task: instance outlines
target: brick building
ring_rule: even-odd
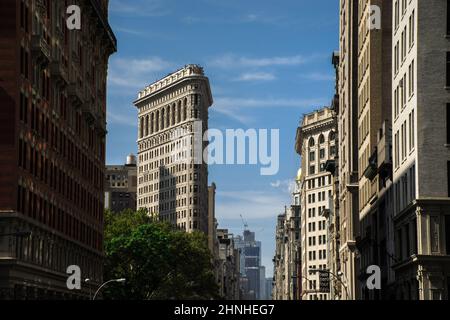
[[[102,282],[102,258],[106,117],[106,84],[108,57],[116,51],[116,39],[108,23],[108,0],[76,0],[70,2],[81,8],[81,30],[69,30],[66,25],[66,1],[44,0],[1,0],[0,6],[0,164],[2,173],[0,177],[0,299],[60,299],[89,297],[89,292]],[[67,276],[66,271],[69,265],[80,265],[82,279],[89,278],[92,289],[83,284],[81,291],[69,291],[66,285]]]

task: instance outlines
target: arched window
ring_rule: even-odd
[[[146,115],[145,120],[145,136],[148,136],[149,132],[149,117],[150,116]]]
[[[309,147],[314,147],[315,143],[314,138],[311,137],[309,140]]]
[[[177,123],[181,122],[181,101],[178,102],[177,111],[177,120],[176,118]]]
[[[166,123],[165,127],[170,127],[170,121],[171,115],[170,110],[170,106],[167,106],[166,111]]]
[[[165,114],[165,110],[164,107],[161,111],[161,123],[160,121],[161,125],[160,126],[161,130],[164,130],[164,124]]]
[[[154,132],[154,113],[152,113],[150,119],[150,133],[153,134]]]
[[[336,135],[334,131],[331,131],[329,135],[329,140],[330,142],[335,141],[336,137]]]
[[[176,122],[175,121],[176,108],[176,104],[173,104],[171,108],[171,125],[175,125]]]
[[[142,116],[140,119],[140,138],[143,138],[144,132],[144,119]]]
[[[184,105],[183,108],[183,120],[184,122],[187,118],[187,105]]]
[[[159,123],[160,119],[159,110],[156,112],[155,127],[155,132],[158,132],[159,130],[159,125],[160,121]]]
[[[325,141],[325,139],[322,133],[319,137],[319,144],[323,144]]]

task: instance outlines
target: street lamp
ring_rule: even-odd
[[[89,300],[93,299],[92,298],[92,286],[89,286]],[[89,282],[91,282],[91,279],[89,278],[87,278],[83,281],[87,284]]]
[[[127,280],[124,278],[121,278],[117,279],[113,279],[108,281],[104,283],[99,287],[95,293],[93,298],[91,299],[94,300],[96,299],[96,297],[102,288],[106,286],[108,284],[114,282],[119,283],[123,283]]]

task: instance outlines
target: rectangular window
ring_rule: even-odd
[[[450,161],[448,161],[447,164],[447,173],[448,189],[448,197],[450,197]]]
[[[398,115],[399,109],[398,105],[399,107],[399,97],[398,93],[399,89],[397,89],[399,88],[395,89],[394,94],[394,117],[395,119]]]
[[[415,148],[415,110],[413,109],[411,113],[412,115],[412,124],[411,129],[412,133],[411,131],[412,143],[412,148]]]
[[[407,86],[406,78],[406,74],[405,72],[402,82],[403,86],[402,91],[403,96],[402,101],[403,102],[402,105],[403,109],[406,105],[407,101],[407,89],[406,85]]]
[[[406,121],[405,119],[403,126],[404,133],[403,134],[403,140],[404,158],[402,159],[406,159],[407,155],[407,131],[406,133],[407,127]]]
[[[409,116],[409,149],[411,152],[413,144],[412,129],[412,113],[410,113]]]
[[[404,140],[404,124],[401,125],[401,130],[400,135],[401,135],[400,139],[402,144],[401,149],[401,158],[399,159],[403,160],[404,158],[404,142],[403,144]]]
[[[446,63],[446,86],[449,87],[450,87],[450,52],[447,52]]]
[[[395,158],[394,156],[395,163],[395,167],[397,168],[399,164],[399,134],[397,130],[397,133],[395,135]]]
[[[446,248],[446,254],[449,255],[450,255],[450,215],[446,215],[445,218],[445,230]]]
[[[415,40],[415,11],[413,11],[410,18],[410,46],[411,48],[414,44]]]
[[[450,35],[450,0],[447,0],[447,20],[446,18],[447,22],[447,35]]]
[[[450,144],[450,103],[447,103],[446,108],[446,117],[447,133],[447,144]]]
[[[320,149],[320,159],[326,158],[325,157],[325,149]]]
[[[21,0],[20,5],[20,26],[23,30],[25,27],[25,5],[23,1],[24,0]]]
[[[395,4],[395,28],[396,30],[399,24],[399,1],[396,1]]]

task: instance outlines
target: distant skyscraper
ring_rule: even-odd
[[[208,169],[206,163],[195,164],[193,159],[188,161],[178,161],[173,157],[179,145],[185,143],[186,137],[191,140],[192,150],[186,150],[188,156],[200,150],[195,150],[194,131],[196,124],[201,122],[203,134],[208,127],[208,108],[213,104],[209,81],[200,66],[194,65],[189,65],[148,86],[138,94],[138,98],[134,103],[139,110],[138,157],[138,197],[137,204],[138,208],[147,208],[149,213],[163,221],[167,221],[181,229],[188,231],[199,230],[208,233]],[[176,132],[186,132],[181,138],[177,136]],[[206,147],[206,142],[201,146]]]
[[[265,279],[266,293],[265,300],[272,300],[273,281],[273,278],[267,278]]]
[[[255,233],[248,230],[244,230],[243,237],[238,235],[235,239],[235,247],[241,250],[241,262],[240,266],[243,285],[243,291],[244,299],[249,300],[261,299],[260,289],[261,283],[261,279],[260,275],[261,271],[261,242],[255,240]]]
[[[117,213],[126,209],[136,210],[137,177],[136,158],[134,155],[130,154],[127,158],[126,164],[122,165],[106,165],[105,182],[105,208]]]

